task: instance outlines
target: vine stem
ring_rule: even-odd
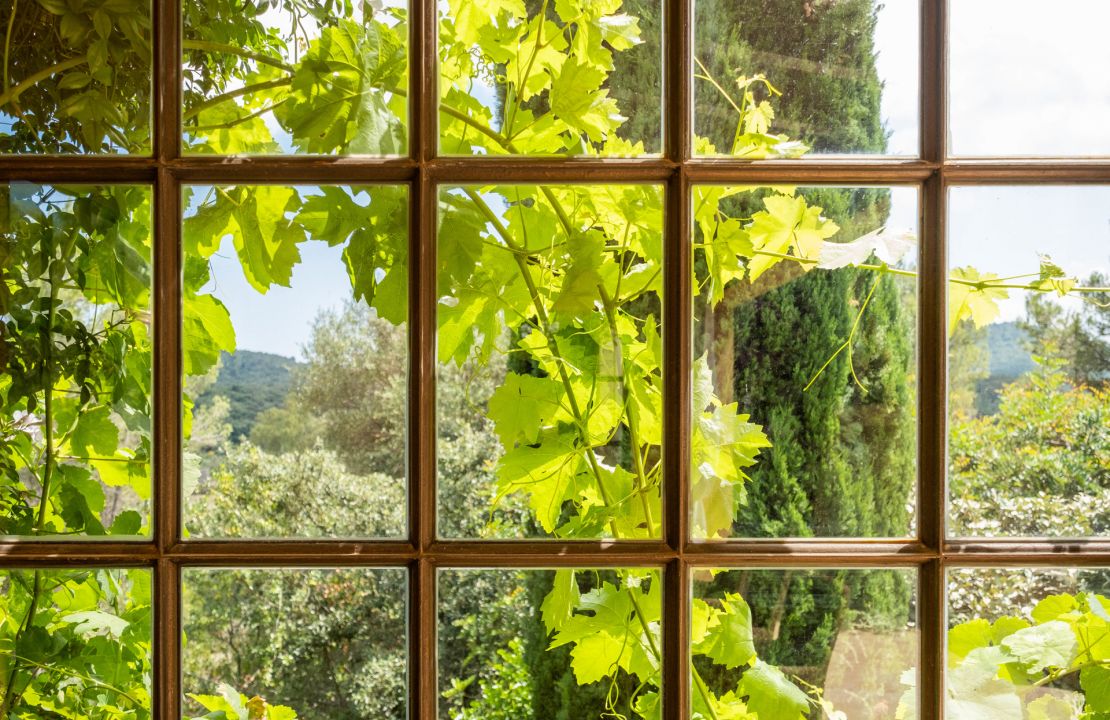
[[[573,389],[557,344],[550,330],[549,320],[540,295],[528,270],[527,261],[501,221],[481,196],[471,188],[463,188],[464,193],[470,198],[489,221],[503,241],[508,245],[528,287],[542,330],[548,339],[549,348],[557,360],[556,365],[578,427],[580,437],[585,445],[585,454],[605,505],[612,505],[612,501],[601,477],[597,459],[590,441],[588,430],[574,394]],[[648,640],[649,647],[658,662],[663,660],[644,612],[633,593],[629,593],[635,613]],[[696,687],[711,715],[713,720],[717,717],[712,707],[711,694],[695,668],[691,668]],[[572,228],[569,218],[549,189],[542,187],[542,191],[551,203],[565,231],[569,234]],[[609,523],[615,538],[620,534],[614,520]]]
[[[852,361],[852,344],[862,318],[881,280],[881,274],[875,280],[857,314],[847,338],[826,361],[805,386],[803,392],[808,391],[816,381],[841,352],[848,350],[850,372],[855,383],[866,395],[867,391],[857,376]]]
[[[142,703],[136,698],[126,691],[110,684],[99,681],[89,676],[70,670],[66,670],[59,667],[46,665],[14,653],[4,653],[26,664],[49,672],[53,672],[83,680],[97,686],[110,690],[127,699],[137,707],[141,707]],[[4,717],[0,714],[0,718]]]
[[[6,92],[9,86],[10,48],[11,39],[18,6],[18,0],[12,0],[12,4],[5,36],[4,50],[3,85],[2,91]]]

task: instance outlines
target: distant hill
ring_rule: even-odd
[[[258,414],[267,409],[282,406],[291,386],[292,372],[298,363],[291,358],[269,353],[240,350],[233,354],[223,354],[218,380],[198,398],[197,405],[203,405],[215,396],[225,396],[230,404],[229,421],[232,427],[232,439],[248,436]]]
[[[1027,347],[1028,336],[1016,321],[990,324],[985,329],[985,340],[989,354],[989,376],[977,384],[976,410],[983,416],[997,413],[999,401],[998,396],[1001,389],[1022,375],[1035,369],[1036,365]]]

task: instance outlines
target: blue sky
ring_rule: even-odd
[[[1008,153],[1036,154],[1073,153],[1110,154],[1110,78],[1110,44],[1103,36],[1110,25],[1110,3],[1103,0],[1058,0],[1048,13],[1042,0],[1009,0],[1003,13],[997,0],[956,0],[952,4],[952,98],[953,150],[967,154]],[[1037,269],[1037,251],[1048,253],[1068,271],[1084,274],[1092,268],[1110,268],[1110,187],[1090,188],[954,188],[950,200],[950,258],[953,266],[969,265],[1005,276]],[[230,307],[240,348],[297,356],[310,334],[312,321],[323,309],[340,307],[351,292],[338,248],[311,241],[302,245],[302,263],[295,269],[291,288],[275,287],[263,297],[247,285],[228,242],[212,260],[217,295]],[[884,83],[882,115],[890,134],[889,150],[892,154],[915,155],[918,142],[918,0],[885,0],[876,32],[877,66]],[[890,228],[917,227],[917,193],[903,190],[893,194]],[[1002,320],[1020,316],[1023,302],[1017,298],[1003,304]]]

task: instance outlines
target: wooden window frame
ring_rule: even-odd
[[[150,568],[154,576],[154,718],[180,720],[181,570],[192,567],[405,567],[409,574],[409,716],[421,720],[437,717],[435,584],[437,568],[655,566],[664,572],[664,719],[679,720],[689,716],[687,628],[692,567],[745,567],[916,568],[920,643],[920,718],[942,718],[946,569],[966,567],[1073,567],[1110,565],[1110,540],[959,540],[946,537],[946,226],[946,195],[953,186],[1110,183],[1110,159],[949,159],[945,153],[947,130],[946,0],[920,0],[920,154],[915,160],[872,156],[750,162],[692,157],[691,18],[693,0],[662,0],[665,4],[665,132],[663,156],[638,159],[438,157],[436,104],[436,0],[410,0],[410,156],[401,158],[258,156],[246,158],[181,155],[181,16],[179,0],[153,0],[154,56],[153,105],[154,150],[150,156],[0,157],[0,182],[147,183],[154,192],[154,385],[153,535],[147,542],[3,540],[0,544],[0,567],[114,566]],[[437,186],[453,183],[639,183],[665,184],[664,366],[666,419],[664,437],[664,535],[660,541],[440,541],[435,533],[435,242]],[[181,185],[187,183],[398,183],[410,187],[410,262],[409,533],[405,541],[183,541],[181,530]],[[691,186],[698,183],[759,184],[885,184],[919,189],[920,246],[918,374],[917,538],[909,540],[756,540],[726,543],[691,543],[688,532],[691,336],[690,292]]]

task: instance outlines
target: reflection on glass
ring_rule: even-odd
[[[345,187],[223,186],[185,189],[184,251],[183,368],[186,377],[185,526],[196,537],[394,537],[404,533],[407,379],[407,193],[404,187]]]
[[[13,184],[0,186],[0,352],[4,370],[0,380],[0,536],[145,536],[150,493],[151,407],[150,249],[151,245],[150,189],[138,186],[48,186]]]
[[[144,720],[151,718],[152,647],[152,617],[150,571],[142,570],[81,569],[0,570],[0,709],[0,716],[7,718],[87,718],[94,720],[125,718]]]
[[[695,4],[694,76],[696,151],[700,154],[737,156],[746,159],[794,157],[808,149],[820,154],[918,154],[918,48],[919,4],[912,0],[884,4],[874,0],[799,3],[794,0],[698,0]]]
[[[643,539],[660,537],[661,368],[660,297],[662,290],[662,194],[659,186],[614,186],[450,188],[440,194],[437,348],[440,365],[437,387],[440,530],[447,537],[538,537]]]
[[[0,30],[3,34],[2,85],[0,92],[0,154],[141,154],[150,152],[152,59],[151,40],[151,4],[149,0],[113,0],[109,2],[67,2],[56,0],[25,2],[10,0],[0,5]]]
[[[796,719],[806,717],[882,720],[916,717],[918,644],[915,573],[911,570],[730,570],[700,571],[694,575],[690,633],[692,660],[691,704],[694,718],[761,717]]]
[[[957,720],[980,720],[984,718],[1037,718],[1071,720],[1094,718],[1110,710],[1106,689],[1110,674],[1110,575],[1106,569],[1079,570],[1016,568],[996,569],[974,568],[948,571],[948,618],[945,717]]]
[[[184,86],[183,128],[185,150],[196,153],[241,154],[400,155],[407,152],[405,121],[407,110],[407,12],[404,0],[335,3],[331,0],[277,0],[267,3],[227,3],[184,0],[183,66]]]
[[[702,186],[694,189],[694,416],[692,425],[691,526],[694,539],[833,536],[900,537],[910,535],[913,514],[916,443],[914,416],[916,308],[916,193],[910,188],[737,188]]]
[[[662,74],[661,52],[662,4],[659,0],[561,0],[557,2],[513,0],[485,6],[468,0],[440,0],[439,37],[440,148],[444,154],[612,155],[624,156],[660,153],[661,146]]]
[[[1110,258],[1107,223],[1110,194],[1109,187],[964,187],[951,190],[949,260],[949,526],[953,535],[1075,537],[1110,534],[1110,339]],[[1054,218],[1047,227],[1028,222],[1030,207],[1043,207]]]
[[[1105,40],[1105,28],[1110,26],[1110,5],[1100,0],[1068,0],[1051,13],[1037,0],[969,0],[952,3],[949,13],[949,101],[951,154],[967,156],[1071,156],[1110,155],[1110,88],[1104,69],[1110,65],[1110,47]]]
[[[663,645],[661,641],[662,591],[659,571],[642,569],[482,570],[443,570],[438,575],[438,657],[439,717],[472,720],[543,717],[588,720],[617,717],[660,717]]]
[[[405,720],[407,714],[406,572],[402,569],[187,569],[183,574],[183,668],[184,710],[188,717],[225,717],[217,713],[234,713],[241,719],[273,720],[327,718],[331,720]]]

